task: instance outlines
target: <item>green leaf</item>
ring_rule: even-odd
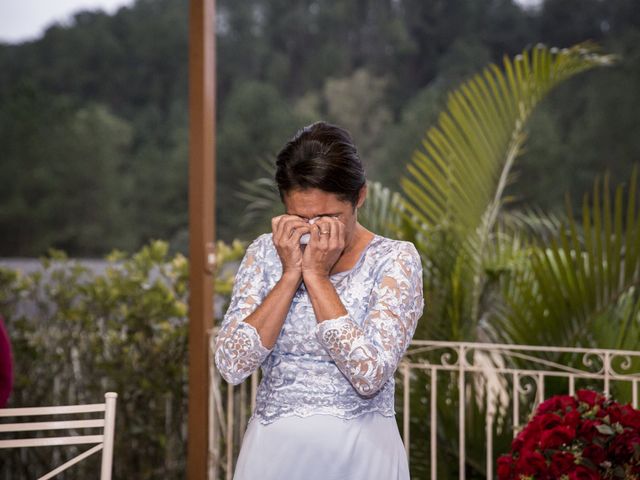
[[[597,428],[598,432],[604,435],[612,435],[614,434],[614,430],[608,425],[604,424],[596,425],[596,430]]]

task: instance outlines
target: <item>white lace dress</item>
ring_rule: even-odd
[[[281,276],[282,267],[270,234],[263,234],[248,247],[237,274],[230,305],[215,341],[215,363],[222,376],[230,383],[238,384],[258,368],[262,367],[262,378],[257,391],[256,407],[248,424],[235,470],[234,480],[355,480],[409,480],[408,464],[395,419],[394,400],[394,373],[413,335],[424,306],[420,257],[413,244],[375,235],[352,269],[329,277],[349,315],[317,323],[304,283],[296,293],[276,344],[271,350],[264,347],[255,328],[243,321],[259,305]]]

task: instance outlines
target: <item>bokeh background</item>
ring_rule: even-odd
[[[540,42],[561,48],[586,40],[598,41],[606,51],[622,54],[623,60],[617,67],[573,79],[547,98],[532,120],[526,152],[515,167],[524,179],[509,188],[518,201],[551,210],[562,206],[564,192],[571,191],[576,202],[590,189],[595,175],[609,168],[616,183],[628,177],[632,162],[640,159],[640,137],[637,132],[640,97],[640,13],[635,0],[553,0],[523,3],[511,0],[380,0],[358,1],[218,0],[217,5],[217,123],[217,234],[222,240],[249,239],[269,227],[265,219],[243,225],[242,181],[266,175],[257,165],[270,159],[297,128],[320,117],[348,127],[358,144],[370,178],[395,189],[410,157],[443,105],[445,93],[485,65]],[[187,3],[179,0],[140,0],[110,12],[86,10],[48,28],[38,39],[0,45],[0,256],[38,256],[52,246],[77,256],[99,256],[115,248],[133,252],[152,238],[168,239],[173,250],[187,252]]]

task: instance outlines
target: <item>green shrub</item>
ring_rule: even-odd
[[[101,402],[106,391],[116,391],[118,396],[114,473],[115,479],[185,478],[187,401],[188,261],[181,253],[170,257],[168,244],[163,241],[153,241],[130,257],[116,250],[108,256],[105,271],[95,271],[83,263],[67,258],[63,252],[51,250],[49,256],[41,259],[42,270],[26,274],[0,267],[0,312],[5,318],[14,350],[15,387],[8,406],[17,407]],[[35,478],[85,448],[57,447],[4,451],[0,475],[4,478]],[[95,478],[99,455],[69,469],[61,478],[72,479]],[[233,278],[234,268],[219,269],[215,290],[222,307],[227,303]],[[230,245],[218,244],[219,267],[242,256],[244,248],[238,241]]]

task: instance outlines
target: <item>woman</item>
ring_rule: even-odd
[[[224,379],[236,385],[261,366],[263,374],[257,393],[256,406],[247,428],[235,470],[234,480],[294,480],[409,479],[408,464],[394,416],[394,373],[411,339],[423,310],[422,271],[419,255],[412,243],[388,239],[369,231],[357,222],[357,209],[363,205],[366,195],[366,181],[362,165],[348,131],[320,121],[300,130],[277,155],[276,182],[287,213],[272,219],[272,233],[259,236],[248,248],[237,273],[231,301],[215,343],[215,362]]]

